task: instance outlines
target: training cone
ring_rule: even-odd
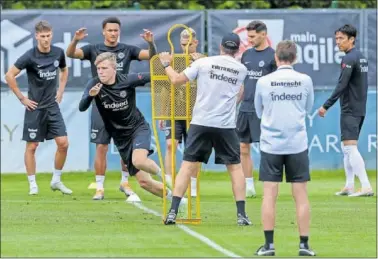
[[[141,200],[137,194],[132,194],[127,198],[126,202],[128,203],[141,202]]]
[[[94,182],[92,182],[88,187],[88,189],[97,189],[97,184]]]

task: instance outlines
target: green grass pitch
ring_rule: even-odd
[[[125,196],[118,191],[120,174],[115,172],[108,172],[105,181],[105,201],[91,201],[94,191],[87,188],[94,179],[93,173],[67,173],[62,176],[64,183],[75,192],[70,196],[64,196],[57,192],[52,192],[49,187],[51,174],[37,174],[40,195],[32,197],[28,195],[28,183],[25,175],[1,174],[1,257],[16,257],[224,257],[224,255],[184,232],[176,226],[164,226],[160,218],[145,212],[125,202]],[[333,194],[344,185],[344,173],[340,171],[324,172],[312,172],[312,180],[309,184],[309,192],[312,216],[311,225],[310,244],[320,257],[377,257],[377,197],[337,197]],[[258,197],[247,199],[246,210],[254,225],[245,227],[236,226],[236,207],[233,199],[230,180],[227,174],[204,172],[201,176],[201,215],[203,220],[200,226],[188,226],[193,230],[207,237],[224,248],[244,257],[252,257],[254,252],[264,241],[260,216],[262,183],[255,182]],[[275,239],[276,256],[293,257],[298,253],[298,236],[293,199],[290,192],[290,185],[282,183],[278,200]],[[162,213],[162,201],[138,187],[135,179],[131,178],[131,185],[141,198],[145,206]],[[376,191],[376,171],[369,171],[369,177]]]

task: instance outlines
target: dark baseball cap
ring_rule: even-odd
[[[237,34],[233,33],[229,33],[225,35],[224,35],[222,39],[221,44],[224,48],[231,50],[235,50],[239,49],[240,43],[240,38]]]

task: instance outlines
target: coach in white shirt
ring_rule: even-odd
[[[283,180],[283,170],[285,167],[286,182],[292,183],[292,191],[296,204],[298,224],[300,233],[299,256],[314,256],[315,254],[309,247],[308,242],[310,218],[310,207],[307,192],[307,183],[310,179],[308,151],[308,140],[305,120],[306,114],[311,112],[314,100],[314,95],[312,79],[307,75],[295,71],[292,66],[296,59],[296,46],[294,42],[287,40],[280,42],[277,46],[275,57],[278,69],[274,72],[260,78],[256,84],[255,104],[256,114],[261,120],[260,152],[261,156],[259,175],[259,180],[264,183],[264,194],[262,206],[262,218],[266,243],[257,250],[256,255],[274,255],[275,251],[273,242],[275,219],[275,208],[279,182]]]
[[[239,92],[247,73],[247,68],[233,57],[240,47],[240,39],[237,34],[229,33],[222,38],[220,49],[221,55],[203,58],[196,60],[179,75],[170,65],[173,56],[166,52],[160,54],[160,59],[172,84],[181,85],[189,81],[197,80],[197,96],[189,129],[181,167],[176,179],[173,194],[171,209],[165,221],[166,225],[175,224],[179,204],[189,184],[190,176],[199,171],[201,162],[207,163],[214,147],[216,164],[225,164],[231,176],[233,189],[237,210],[237,224],[242,225],[250,225],[251,223],[245,213],[245,180],[240,161],[240,153],[239,140],[236,131],[236,104]]]

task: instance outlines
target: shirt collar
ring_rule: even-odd
[[[282,69],[293,69],[293,66],[289,65],[282,65],[278,67],[277,70]]]

